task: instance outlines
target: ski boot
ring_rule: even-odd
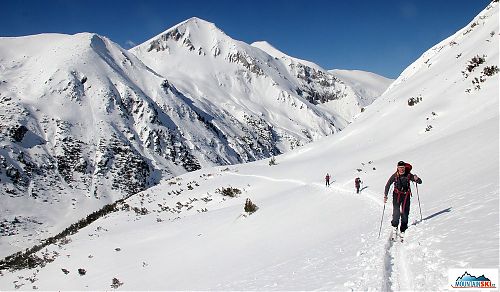
[[[405,233],[406,232],[401,232],[399,235],[400,241],[403,242],[404,241]]]

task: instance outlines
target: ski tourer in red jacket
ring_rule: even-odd
[[[410,185],[411,181],[421,184],[422,180],[418,176],[411,173],[412,166],[409,164],[402,161],[399,161],[397,165],[397,170],[389,179],[385,187],[384,198],[384,204],[387,200],[388,194],[391,185],[394,185],[393,196],[393,214],[391,224],[395,229],[396,232],[401,217],[401,221],[400,230],[403,234],[408,227],[408,219],[410,208],[410,202],[411,190]]]

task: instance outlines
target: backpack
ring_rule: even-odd
[[[410,173],[412,169],[412,165],[408,163],[405,163],[405,175],[409,174]]]

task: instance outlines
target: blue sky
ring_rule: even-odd
[[[127,49],[133,44],[139,44],[184,20],[194,16],[212,22],[232,38],[249,43],[265,40],[288,55],[314,62],[326,69],[355,69],[369,71],[394,79],[410,64],[429,48],[468,24],[491,1],[487,0],[365,0],[350,1],[326,0],[256,0],[248,1],[224,0],[212,1],[184,0],[166,1],[143,0],[139,1],[73,0],[1,0],[0,5],[2,12],[0,16],[0,36],[18,36],[50,32],[64,33],[93,32],[106,36]]]

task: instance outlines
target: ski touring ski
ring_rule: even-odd
[[[393,228],[391,232],[391,241],[395,242],[398,235],[398,231],[397,227],[395,228]]]

